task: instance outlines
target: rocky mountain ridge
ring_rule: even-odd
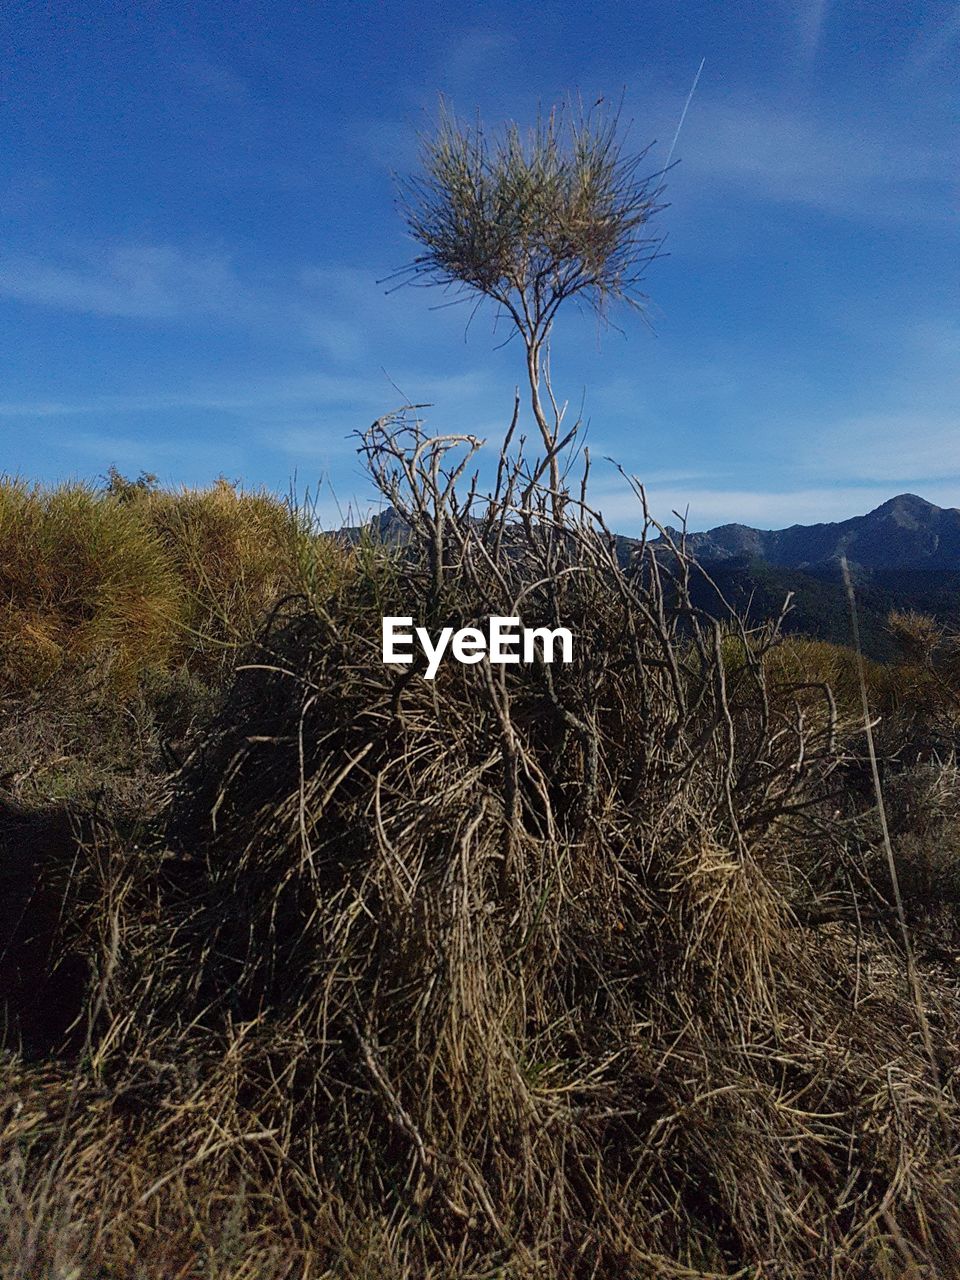
[[[704,532],[686,534],[686,547],[703,563],[737,560],[760,560],[779,567],[799,569],[821,569],[839,561],[842,555],[865,570],[900,570],[905,569],[960,570],[960,509],[939,507],[914,494],[900,494],[866,514],[838,522],[798,525],[778,530],[764,530],[737,523],[723,525]],[[678,531],[670,528],[671,537],[678,538]]]

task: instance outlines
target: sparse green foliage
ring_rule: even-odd
[[[111,495],[122,501],[133,501],[141,497],[145,494],[156,492],[159,486],[158,477],[153,473],[141,471],[136,479],[132,480],[122,474],[115,465],[111,465],[107,471],[105,491]]]
[[[632,156],[624,153],[619,117],[554,109],[525,134],[514,123],[491,141],[480,123],[465,127],[444,107],[436,135],[422,140],[422,174],[403,183],[403,210],[409,230],[423,250],[401,275],[414,283],[448,285],[485,296],[506,310],[528,343],[543,340],[562,302],[578,296],[603,312],[611,300],[640,305],[639,284],[662,241],[649,233],[650,218],[661,208],[659,174],[642,175],[649,148]]]

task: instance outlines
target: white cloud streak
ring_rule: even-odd
[[[246,451],[224,439],[200,440],[172,435],[132,436],[122,433],[79,431],[58,440],[59,447],[75,455],[94,459],[101,468],[111,464],[136,469],[162,469],[174,466],[182,476],[185,467],[214,474],[238,472],[242,468]]]
[[[960,499],[960,412],[935,416],[906,410],[897,412],[875,412],[837,421],[806,434],[806,445],[798,461],[808,458],[806,472],[901,486],[942,481],[946,477],[955,477],[955,491]]]
[[[228,386],[207,385],[185,392],[124,396],[98,396],[69,399],[0,402],[0,418],[15,419],[65,418],[95,414],[165,413],[176,411],[208,410],[235,413],[254,411],[296,409],[301,417],[304,405],[319,412],[344,408],[356,410],[361,420],[366,412],[384,413],[400,407],[406,390],[412,399],[457,402],[465,398],[481,402],[491,387],[484,374],[470,371],[443,376],[407,369],[397,371],[392,378],[380,370],[375,378],[358,374],[337,374],[314,372],[239,382],[233,379]]]
[[[821,43],[825,21],[830,0],[806,0],[806,2],[797,5],[797,18],[800,30],[801,50],[806,61],[810,64],[815,59]]]
[[[748,104],[710,99],[709,86],[702,87],[696,110],[690,113],[680,151],[683,162],[682,180],[689,191],[729,195],[776,201],[872,221],[928,220],[949,215],[950,155],[937,142],[894,137],[853,116],[834,115],[821,120],[810,114],[769,104]]]
[[[88,250],[70,262],[56,262],[30,255],[10,255],[0,265],[0,296],[92,315],[155,319],[166,319],[197,315],[246,313],[251,301],[226,255],[192,254],[173,246],[154,244],[123,244]]]

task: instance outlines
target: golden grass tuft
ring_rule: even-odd
[[[44,681],[63,667],[76,668],[98,657],[108,661],[117,686],[127,686],[147,664],[165,665],[176,646],[182,595],[177,577],[161,545],[135,513],[111,497],[79,483],[49,490],[7,479],[0,483],[0,660],[3,682],[9,691]]]
[[[222,478],[211,488],[175,492],[148,490],[131,503],[140,518],[158,536],[179,579],[185,599],[185,633],[181,638],[181,647],[188,647],[192,667],[227,666],[235,660],[235,650],[253,637],[272,607],[283,597],[298,590],[302,528],[290,506],[265,491],[244,492]]]
[[[77,483],[49,489],[12,480],[0,482],[0,677],[10,693],[38,687],[60,673],[98,662],[105,682],[119,694],[128,695],[145,673],[182,666],[211,678],[228,671],[280,600],[301,591],[319,600],[346,567],[347,556],[332,540],[317,537],[305,512],[265,491],[244,492],[223,479],[209,489],[172,491],[124,480],[114,472],[106,491]]]

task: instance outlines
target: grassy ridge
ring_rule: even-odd
[[[9,480],[0,485],[0,655],[3,683],[9,690],[38,686],[66,667],[78,667],[100,656],[111,661],[113,680],[126,685],[149,666],[169,664],[178,645],[177,626],[184,620],[183,593],[174,562],[140,509],[82,485],[69,485],[51,491]]]

